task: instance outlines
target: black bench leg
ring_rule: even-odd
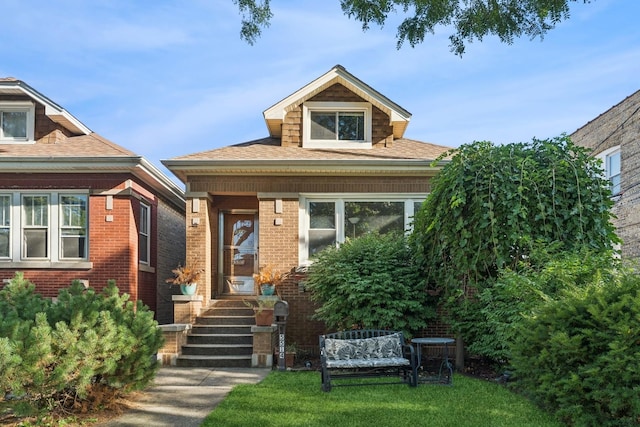
[[[328,392],[331,391],[331,383],[330,376],[327,369],[323,367],[322,366],[321,373],[321,387],[324,392]]]

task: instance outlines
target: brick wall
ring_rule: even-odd
[[[157,321],[161,324],[173,323],[173,308],[172,295],[179,294],[179,288],[176,286],[171,286],[164,281],[173,276],[172,271],[178,264],[184,262],[186,255],[186,241],[185,218],[184,212],[178,210],[163,201],[159,201],[157,208],[157,234],[158,238],[156,270],[157,303],[156,316]]]
[[[44,191],[61,191],[75,189],[86,189],[90,194],[88,207],[89,219],[89,258],[92,268],[61,269],[32,269],[24,268],[25,264],[16,267],[9,263],[4,265],[0,263],[0,279],[10,278],[14,276],[16,270],[24,272],[26,278],[36,284],[36,291],[47,297],[56,297],[60,288],[67,287],[75,279],[88,280],[90,286],[99,292],[106,286],[109,279],[114,279],[121,292],[130,294],[132,300],[140,299],[152,309],[156,308],[157,297],[156,288],[159,279],[155,269],[158,257],[157,246],[158,239],[153,232],[158,226],[158,221],[166,218],[166,214],[158,215],[158,199],[152,191],[134,177],[127,174],[31,174],[27,175],[15,174],[0,174],[0,190],[14,191],[40,189]],[[140,268],[138,260],[138,226],[141,198],[151,206],[151,268]],[[180,229],[185,230],[182,221]]]
[[[338,176],[306,176],[294,177],[275,176],[263,177],[258,180],[250,176],[194,176],[189,178],[191,191],[216,193],[257,193],[261,192],[300,193],[373,193],[428,193],[430,189],[430,182],[428,177],[420,176],[415,177],[371,176],[362,177],[356,176],[347,178]]]
[[[612,147],[621,146],[621,195],[616,199],[613,211],[617,218],[612,221],[616,227],[618,235],[623,241],[622,248],[622,255],[624,259],[640,262],[640,90],[627,98],[573,133],[570,138],[577,144],[592,149],[594,156]]]

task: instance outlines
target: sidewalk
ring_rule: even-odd
[[[119,417],[102,424],[95,425],[101,427],[133,427],[137,426],[152,427],[156,426],[195,427],[199,426],[207,415],[221,402],[236,384],[254,384],[260,382],[272,370],[268,368],[191,368],[161,367],[152,386],[144,391],[137,407],[127,411]]]

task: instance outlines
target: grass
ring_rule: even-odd
[[[385,426],[426,425],[433,427],[447,426],[464,427],[511,427],[558,427],[562,425],[522,396],[513,393],[504,387],[490,382],[458,375],[454,375],[454,386],[421,385],[414,389],[402,384],[396,385],[349,387],[335,387],[328,394],[320,390],[320,374],[316,372],[283,372],[275,371],[270,373],[264,381],[255,385],[237,385],[229,395],[203,422],[202,427],[259,425],[264,426]]]

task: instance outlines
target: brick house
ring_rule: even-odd
[[[206,270],[206,281],[197,291],[205,306],[222,299],[244,298],[259,292],[254,286],[252,274],[268,264],[290,274],[278,294],[289,303],[287,342],[295,342],[301,347],[317,347],[319,334],[325,331],[322,323],[309,319],[315,310],[304,287],[304,271],[318,250],[373,230],[408,230],[413,214],[430,190],[430,180],[441,167],[431,165],[432,161],[451,148],[403,138],[411,117],[410,113],[354,76],[338,65],[310,83],[265,110],[263,114],[269,134],[265,138],[162,161],[186,186],[187,210],[186,214],[187,258],[197,257],[200,266]]]
[[[576,144],[592,149],[594,155],[602,160],[606,177],[611,181],[611,187],[615,203],[612,210],[616,217],[612,220],[623,243],[621,247],[623,259],[640,262],[640,187],[640,89],[571,134],[571,138]]]
[[[36,291],[47,297],[55,297],[60,289],[78,278],[97,290],[104,288],[109,279],[115,279],[120,291],[130,294],[132,300],[141,300],[156,312],[160,323],[172,322],[171,290],[164,282],[174,266],[184,259],[184,227],[185,207],[184,192],[164,174],[144,158],[97,135],[64,109],[22,81],[11,78],[0,78],[0,279],[8,280],[19,270],[36,285]]]

